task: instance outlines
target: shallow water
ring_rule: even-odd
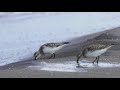
[[[30,69],[42,70],[47,71],[51,71],[66,72],[86,72],[91,69],[98,68],[107,68],[120,67],[120,63],[112,62],[113,63],[99,62],[98,66],[97,64],[94,64],[90,62],[80,62],[80,65],[84,67],[82,68],[76,68],[76,64],[77,65],[75,61],[67,61],[63,63],[57,63],[59,62],[55,63],[49,63],[43,62],[37,63],[40,65],[33,66],[29,66]]]

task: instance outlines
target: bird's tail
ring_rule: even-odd
[[[63,44],[70,44],[70,42],[63,42]]]
[[[112,46],[116,45],[112,43],[111,46]]]

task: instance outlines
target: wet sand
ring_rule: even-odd
[[[0,78],[119,78],[120,76],[120,66],[118,65],[119,66],[112,65],[110,64],[119,64],[120,62],[120,27],[104,31],[81,37],[76,38],[72,40],[68,40],[72,43],[70,45],[66,46],[62,49],[60,51],[56,52],[56,58],[54,59],[46,59],[50,56],[48,55],[47,55],[44,57],[40,58],[40,60],[36,60],[36,62],[32,56],[19,62],[12,63],[4,66],[0,66]],[[76,70],[76,55],[79,53],[81,53],[82,48],[90,44],[95,43],[111,43],[111,42],[115,44],[115,46],[113,47],[100,57],[100,68],[99,66],[83,68],[77,68]],[[53,69],[54,68],[59,68],[55,70],[44,70],[42,69],[47,67],[48,66]],[[95,59],[93,58],[86,58],[88,59],[83,59],[91,62]],[[104,67],[102,67],[102,63],[106,66]],[[60,67],[61,71],[57,71]],[[62,65],[60,66],[55,66],[55,64],[58,65]],[[107,65],[111,65],[110,68],[109,66],[108,68]],[[66,68],[68,69],[65,71],[63,70],[66,69]],[[47,64],[42,64],[44,62]],[[70,64],[67,62],[71,62]],[[53,67],[51,66],[49,65],[53,65]],[[73,65],[72,67],[69,65]],[[38,67],[36,68],[33,67]],[[63,64],[63,68],[62,66]],[[68,68],[66,67],[70,67]]]
[[[119,68],[106,68],[102,69],[92,69],[91,71],[79,73],[80,72],[60,72],[52,71],[54,72],[35,70],[26,69],[14,70],[0,70],[0,78],[119,78],[120,76]]]

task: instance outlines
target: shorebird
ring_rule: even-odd
[[[78,66],[76,67],[80,67],[79,61],[80,57],[84,56],[82,57],[87,58],[93,57],[94,58],[96,59],[93,61],[93,65],[94,64],[96,60],[98,65],[100,55],[102,55],[104,53],[113,46],[115,45],[113,44],[108,44],[110,45],[106,44],[93,44],[91,45],[90,45],[86,47],[83,49],[82,53],[77,55],[77,62]]]
[[[64,46],[67,44],[71,43],[69,42],[65,42],[61,43],[47,43],[41,46],[39,50],[38,51],[34,53],[35,60],[36,60],[42,56],[46,54],[51,54],[50,58],[49,59],[53,57],[54,59],[55,57],[55,52],[59,50]]]

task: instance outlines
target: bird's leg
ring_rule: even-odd
[[[97,61],[98,59],[98,58],[97,56],[96,58],[93,62],[94,65],[95,61]]]
[[[98,55],[97,63],[98,65],[99,60],[99,56]]]
[[[82,55],[78,55],[77,58],[77,67],[80,67],[79,60]]]
[[[56,55],[54,54],[56,53],[53,53],[53,57],[54,59]]]

